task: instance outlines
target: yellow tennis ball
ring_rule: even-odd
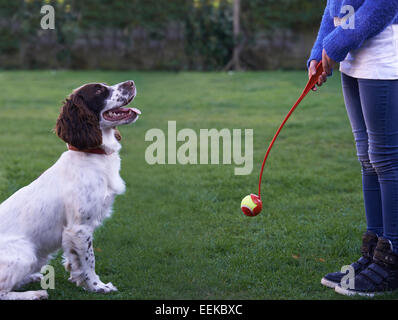
[[[259,214],[261,212],[262,208],[262,202],[260,198],[256,195],[254,194],[250,194],[243,198],[243,199],[241,203],[241,209],[244,214],[248,216],[255,216]]]

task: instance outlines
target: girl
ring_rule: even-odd
[[[358,158],[362,166],[363,193],[367,227],[362,239],[361,258],[350,265],[355,277],[353,285],[348,285],[342,280],[346,273],[338,272],[328,274],[320,281],[323,285],[334,288],[336,292],[347,295],[357,294],[371,296],[377,293],[398,289],[398,0],[328,0],[324,13],[318,35],[307,64],[310,77],[314,74],[317,63],[322,60],[324,72],[318,79],[318,86],[322,85],[331,74],[335,63],[340,61],[340,67],[344,99],[356,144]]]

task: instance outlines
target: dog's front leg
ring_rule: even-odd
[[[117,288],[110,283],[106,284],[100,281],[99,277],[95,272],[95,259],[93,247],[93,239],[92,235],[93,231],[90,227],[82,225],[74,225],[64,229],[62,240],[62,244],[64,252],[65,264],[65,268],[70,272],[70,276],[69,280],[83,287],[89,291],[103,293],[108,293],[113,291],[117,291]]]

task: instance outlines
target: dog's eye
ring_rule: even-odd
[[[96,96],[97,95],[102,93],[102,89],[98,89],[96,92]]]

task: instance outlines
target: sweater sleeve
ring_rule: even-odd
[[[323,41],[326,36],[333,31],[334,27],[334,23],[329,10],[330,6],[330,0],[327,0],[327,4],[323,15],[319,31],[316,40],[314,44],[309,58],[307,62],[307,68],[312,60],[315,60],[320,61],[322,58],[323,45]]]
[[[393,22],[398,12],[398,0],[365,0],[361,7],[355,12],[355,24],[354,29],[344,29],[340,26],[338,27],[323,39],[323,47],[326,51],[329,57],[338,62],[343,61],[349,52],[349,51],[357,49],[361,46],[364,41],[380,33]]]

